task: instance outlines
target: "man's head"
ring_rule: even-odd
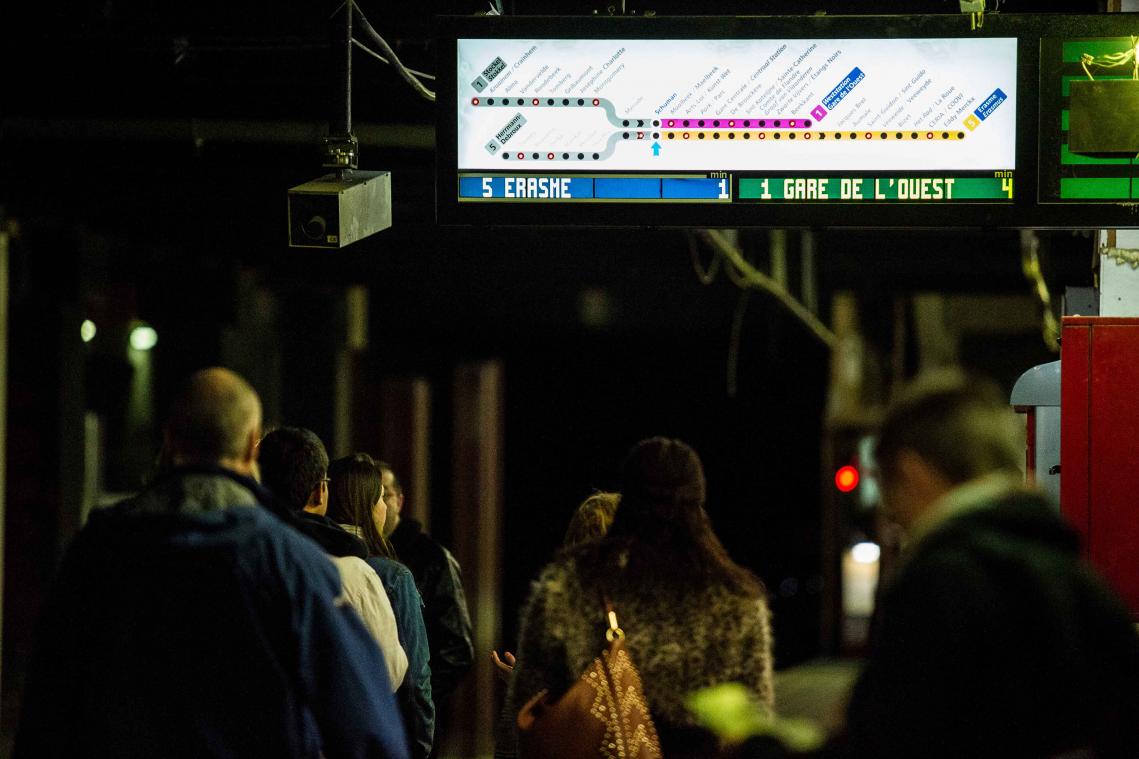
[[[985,475],[998,472],[1019,473],[1024,454],[1023,443],[1017,431],[1015,416],[996,387],[990,382],[967,378],[958,372],[938,371],[921,376],[899,393],[888,409],[879,430],[876,457],[881,476],[883,503],[889,514],[907,529],[920,518],[936,500],[956,486]]]
[[[164,433],[166,453],[171,464],[178,466],[190,464],[217,464],[249,477],[257,473],[257,443],[261,433],[262,409],[257,393],[243,378],[228,369],[214,367],[198,371],[191,376],[174,402]]]
[[[399,524],[400,516],[404,502],[404,495],[402,487],[391,466],[383,461],[377,461],[376,465],[381,474],[384,491],[383,499],[386,506],[386,519],[383,531],[385,537],[389,537]]]
[[[324,445],[316,434],[304,428],[284,427],[272,431],[261,440],[259,457],[262,483],[289,508],[295,511],[304,510],[323,515],[327,509],[328,499],[328,483],[327,474],[329,459]]]

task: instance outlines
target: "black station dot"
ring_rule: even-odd
[[[563,106],[569,105],[570,102],[569,99],[565,98],[563,98],[562,103]]]
[[[757,124],[761,127],[765,127],[766,125],[766,120],[760,120]]]
[[[585,101],[584,100],[579,98],[577,101],[577,105],[581,106],[584,105]]]
[[[555,103],[555,101],[551,98],[547,100],[547,105],[553,106]]]
[[[659,133],[655,132],[652,134],[653,139],[659,139]]]
[[[577,156],[579,160],[581,160],[585,157],[583,153],[578,153]]]
[[[701,133],[698,133],[698,139],[704,139],[705,135],[703,132],[699,132]]]
[[[713,123],[713,127],[718,127],[720,126],[720,122],[719,120],[715,120]]]
[[[629,139],[629,134],[628,132],[624,132],[623,135],[623,139]]]
[[[886,139],[887,137],[887,133],[885,132],[881,132],[880,134],[880,138],[882,139]]]
[[[675,133],[673,132],[669,132],[668,135],[668,139],[674,139],[675,137]]]
[[[743,139],[745,140],[749,140],[751,136],[749,132],[744,132],[743,135]]]
[[[943,132],[942,135],[942,139],[947,139],[949,138],[949,134],[947,132]]]
[[[495,104],[495,100],[492,98],[491,98],[486,101],[488,105],[493,105]]]
[[[509,160],[510,156],[510,154],[508,153],[504,153],[502,157],[503,157],[504,160]]]
[[[563,160],[568,160],[570,157],[569,153],[563,153],[562,156]]]
[[[598,160],[600,157],[598,153],[593,153],[593,156],[592,156],[594,160]]]
[[[539,159],[539,153],[536,152],[532,154],[532,158],[536,160]]]
[[[653,120],[652,124],[655,128],[656,127],[660,125],[660,122],[657,120]]]
[[[851,132],[850,135],[850,139],[857,139],[858,136],[856,132]]]
[[[714,134],[713,132],[713,139],[719,140],[718,139],[720,138],[720,134],[719,132],[715,132]]]
[[[902,139],[903,135],[900,131],[895,134],[895,138],[898,139]]]
[[[789,139],[793,140],[796,139],[796,134],[793,132],[792,132],[788,134],[789,138]]]
[[[835,134],[835,138],[836,140],[840,140],[842,139],[842,135],[841,132],[836,132]]]
[[[910,136],[912,140],[913,139],[918,139],[918,133],[914,132],[912,132]]]
[[[697,122],[699,127],[704,127],[705,125],[705,124],[704,120],[701,120]]]
[[[811,120],[807,119],[809,120],[804,120],[803,125],[806,127],[810,127],[812,124]]]
[[[735,133],[733,132],[728,132],[727,135],[729,140],[733,140],[735,137]]]
[[[522,98],[518,98],[516,102],[520,106],[524,104],[524,99]]]
[[[781,139],[781,134],[778,132],[773,133],[774,139],[778,140]]]
[[[628,120],[624,120],[623,122],[623,126],[626,127],[627,127],[631,124],[630,123]]]
[[[779,120],[775,120],[774,122],[774,126],[777,127],[777,128],[781,126],[781,121]]]
[[[964,133],[962,132],[958,132],[957,135],[957,139],[963,139],[964,137]]]

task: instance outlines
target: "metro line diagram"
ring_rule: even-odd
[[[613,156],[619,144],[626,142],[645,142],[654,156],[660,153],[662,143],[694,143],[783,144],[831,141],[835,143],[960,141],[966,139],[966,132],[958,129],[818,129],[818,122],[809,117],[774,116],[658,117],[620,117],[613,102],[606,98],[514,96],[510,97],[474,97],[469,101],[472,108],[497,109],[514,114],[503,129],[485,144],[487,153],[507,161],[603,161]],[[590,146],[548,145],[512,149],[507,143],[525,125],[531,123],[521,113],[549,109],[596,110],[603,114],[613,131],[600,135],[601,141]]]

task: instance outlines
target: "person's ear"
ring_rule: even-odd
[[[259,453],[259,443],[262,436],[260,426],[255,426],[250,430],[245,443],[245,448],[243,452],[243,462],[251,464],[256,463]]]

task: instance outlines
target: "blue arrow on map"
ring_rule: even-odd
[[[654,142],[651,147],[653,152],[653,156],[659,156],[661,147],[658,142]]]

